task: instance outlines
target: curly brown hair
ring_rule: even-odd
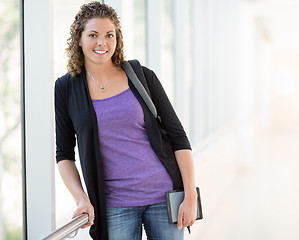
[[[120,21],[115,9],[106,4],[102,4],[99,2],[95,1],[81,6],[80,10],[75,17],[75,19],[70,28],[70,36],[67,40],[68,47],[66,49],[68,59],[67,68],[69,73],[74,77],[81,73],[82,69],[84,65],[84,55],[82,49],[79,45],[79,41],[87,23],[90,19],[97,18],[107,18],[111,20],[115,26],[116,36],[117,43],[115,51],[112,57],[112,61],[115,66],[119,67],[124,59],[123,42],[123,38],[121,28]]]

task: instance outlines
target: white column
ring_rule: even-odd
[[[161,32],[160,34],[161,29],[160,24],[161,26],[160,20],[161,22],[160,14],[161,10],[160,1],[158,0],[148,0],[147,3],[147,57],[147,66],[151,69],[156,73],[159,78],[160,74],[160,46]]]
[[[192,131],[193,149],[199,143],[201,132],[200,132],[203,128],[203,120],[204,112],[202,107],[204,98],[203,99],[204,94],[201,82],[203,81],[203,71],[204,61],[205,57],[202,56],[204,55],[201,51],[204,45],[203,42],[203,38],[201,34],[203,33],[203,15],[204,11],[202,10],[203,6],[203,1],[192,0],[191,2],[192,26],[192,38],[191,43],[193,50],[191,54],[192,78],[192,88],[190,89],[192,96],[192,100],[190,104],[192,105],[191,112],[191,124],[190,128]]]
[[[183,1],[175,0],[174,3],[174,24],[175,28],[174,39],[175,39],[174,44],[175,66],[175,104],[176,110],[179,116],[183,116],[184,102],[184,88],[185,78],[184,73],[185,49],[186,51],[185,45],[185,41],[188,41],[185,36],[185,4]]]
[[[217,67],[215,63],[217,52],[214,48],[217,48],[217,39],[215,39],[217,35],[216,25],[217,19],[216,12],[215,10],[217,6],[215,3],[216,0],[208,0],[207,3],[207,9],[208,33],[207,31],[208,36],[208,40],[207,65],[208,70],[207,75],[207,99],[206,97],[207,103],[207,119],[206,123],[207,131],[207,135],[211,135],[215,128],[215,120],[214,118],[216,109],[215,104],[214,94],[215,88],[214,90],[215,83],[214,85],[215,79],[215,72],[217,71]]]
[[[53,124],[53,84],[52,51],[52,30],[51,25],[52,21],[50,0],[27,0],[22,2],[23,20],[23,27],[24,31],[23,40],[23,61],[22,68],[23,88],[23,134],[24,150],[23,154],[24,162],[24,174],[25,182],[24,197],[25,202],[24,206],[26,234],[26,239],[32,240],[41,239],[50,233],[55,227],[54,169],[55,163],[53,151],[53,137],[54,133]]]

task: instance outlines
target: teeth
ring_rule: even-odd
[[[105,51],[93,51],[99,54],[103,54],[107,52]]]

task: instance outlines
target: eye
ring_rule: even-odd
[[[107,34],[107,38],[113,38],[115,36],[112,34]]]
[[[95,38],[96,36],[96,34],[89,34],[88,36],[91,38]]]

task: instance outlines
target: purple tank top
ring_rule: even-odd
[[[141,206],[159,203],[165,201],[165,192],[173,189],[173,184],[171,179],[165,168],[154,152],[150,144],[146,131],[143,111],[140,104],[129,88],[121,93],[109,98],[99,100],[93,99],[93,105],[97,116],[100,145],[104,172],[104,182],[107,206],[121,207],[132,206]]]

